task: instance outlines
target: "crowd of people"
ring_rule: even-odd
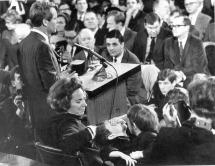
[[[215,151],[215,77],[215,66],[213,62],[215,55],[215,25],[214,20],[215,0],[106,0],[102,1],[96,0],[12,0],[0,2],[0,125],[0,151],[24,156],[35,159],[35,148],[28,144],[35,141],[54,148],[61,149],[63,154],[76,155],[80,153],[85,157],[85,164],[107,166],[116,165],[126,165],[131,166],[149,164],[215,164],[215,159],[213,155]],[[141,65],[141,70],[132,74],[125,79],[126,87],[127,114],[109,119],[99,124],[89,124],[86,117],[87,105],[87,93],[77,73],[71,71],[71,64],[78,60],[84,61],[84,71],[93,70],[98,59],[86,49],[92,50],[111,63],[128,63]],[[86,151],[93,148],[96,152],[96,157]],[[64,162],[65,166],[70,164]]]

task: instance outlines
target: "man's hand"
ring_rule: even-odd
[[[136,160],[144,157],[143,155],[143,151],[137,151],[130,153],[130,156],[131,158]]]
[[[135,166],[135,163],[137,163],[137,161],[133,159],[129,156],[123,153],[122,152],[120,157],[124,160],[125,160],[126,164],[126,166]]]
[[[164,105],[163,110],[163,114],[164,120],[167,126],[175,127],[177,123],[177,111],[174,106],[175,105],[169,104],[168,103]]]

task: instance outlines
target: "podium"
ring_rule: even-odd
[[[106,70],[108,76],[109,77],[102,81],[101,82],[92,80],[92,79],[94,75],[98,70],[89,71],[80,77],[83,83],[83,87],[84,87],[88,95],[87,108],[87,116],[89,124],[98,124],[105,120],[118,116],[122,115],[126,113],[128,108],[128,103],[126,95],[126,79],[130,76],[140,71],[142,67],[138,64],[118,63],[113,63],[113,65],[116,69],[118,74],[118,82],[116,86],[117,76],[115,70],[110,66],[107,67]],[[115,91],[115,99],[113,103],[114,93]]]

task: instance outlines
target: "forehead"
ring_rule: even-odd
[[[127,0],[127,3],[137,3],[137,0]]]
[[[122,44],[120,43],[118,38],[107,38],[106,41],[106,43],[113,44],[113,43]]]
[[[60,6],[59,9],[67,9],[68,8],[69,10],[69,5],[68,4],[64,4]]]
[[[80,88],[78,89],[77,89],[72,93],[72,97],[73,99],[77,99],[81,98],[86,97],[86,95],[84,91]]]
[[[165,80],[160,80],[157,82],[162,83],[171,83],[167,77]]]
[[[171,23],[174,25],[176,25],[181,24],[179,25],[184,24],[184,18],[182,17],[173,17],[172,19],[171,17]]]
[[[115,22],[114,16],[112,15],[111,15],[107,17],[107,22]]]
[[[199,0],[186,0],[183,2],[187,3],[198,2],[199,2]]]
[[[155,21],[157,22],[153,22],[155,23],[151,25],[151,24],[146,23],[146,26],[149,27],[156,27],[160,25],[160,22],[159,21]]]
[[[85,18],[96,18],[96,14],[92,12],[89,12],[85,14]]]
[[[87,3],[86,0],[77,0],[77,4]]]
[[[51,13],[53,18],[57,18],[57,12],[55,8],[53,7],[51,7],[50,10]]]
[[[80,31],[79,37],[82,38],[94,38],[93,34],[89,31],[82,31],[81,33]]]

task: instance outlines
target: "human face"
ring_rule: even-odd
[[[76,8],[78,11],[78,12],[82,13],[86,12],[86,11],[88,7],[86,0],[77,0],[78,2],[76,4]]]
[[[112,123],[109,121],[105,121],[105,125],[106,129],[110,131],[111,134],[109,135],[112,135],[114,138],[120,136],[127,136],[126,132],[127,126],[125,122],[126,121],[120,121],[116,123]]]
[[[137,3],[138,5],[137,0],[127,0],[127,9],[132,9],[130,8],[134,9],[137,8]]]
[[[115,21],[114,16],[110,16],[108,17],[107,18],[107,28],[110,32],[112,30],[117,29],[117,25]]]
[[[120,43],[119,40],[120,39],[114,38],[107,38],[106,41],[106,45],[108,52],[110,55],[110,56],[115,57],[119,56],[123,51],[124,47],[124,43]]]
[[[158,5],[154,8],[154,12],[163,20],[167,22],[169,18],[170,14],[170,5],[168,1],[166,0],[163,1],[158,3]]]
[[[157,37],[157,36],[160,32],[161,27],[161,23],[158,21],[156,21],[153,25],[147,24],[145,24],[145,27],[149,36],[152,37]]]
[[[56,28],[57,32],[61,32],[65,30],[66,22],[64,18],[62,17],[57,17],[57,19]]]
[[[55,8],[51,8],[50,10],[52,14],[52,18],[49,22],[48,20],[47,28],[47,32],[50,34],[51,34],[55,32],[56,32],[56,28],[57,18],[57,12]]]
[[[195,13],[199,8],[201,4],[199,1],[200,0],[185,0],[184,3],[186,10],[189,14]]]
[[[173,83],[170,82],[168,78],[166,78],[166,79],[162,81],[163,80],[159,80],[158,82],[159,88],[161,92],[165,97],[166,95],[170,90],[174,89],[175,85],[175,81],[173,81]]]
[[[80,88],[76,90],[75,90],[72,95],[72,98],[70,102],[70,107],[68,111],[69,113],[80,116],[84,115],[85,110],[87,106],[86,101],[86,93]]]
[[[174,37],[178,37],[179,38],[183,36],[188,34],[189,32],[189,25],[185,25],[183,19],[185,18],[181,17],[175,17],[170,19],[171,25],[170,25],[172,28],[172,32]]]
[[[22,89],[23,85],[23,83],[21,79],[21,75],[19,73],[15,73],[14,76],[14,80],[11,81],[13,88],[14,86],[16,90]]]
[[[61,13],[65,13],[69,15],[70,16],[72,12],[69,6],[70,5],[64,4],[60,6],[59,7],[59,12]]]
[[[85,27],[89,29],[94,30],[97,28],[98,28],[98,20],[96,14],[92,12],[87,13],[85,14],[84,23]]]
[[[88,34],[88,31],[83,31],[85,32],[82,31],[79,35],[79,44],[84,46],[85,47],[92,49],[94,48],[95,39],[94,38],[93,34],[89,32]]]

